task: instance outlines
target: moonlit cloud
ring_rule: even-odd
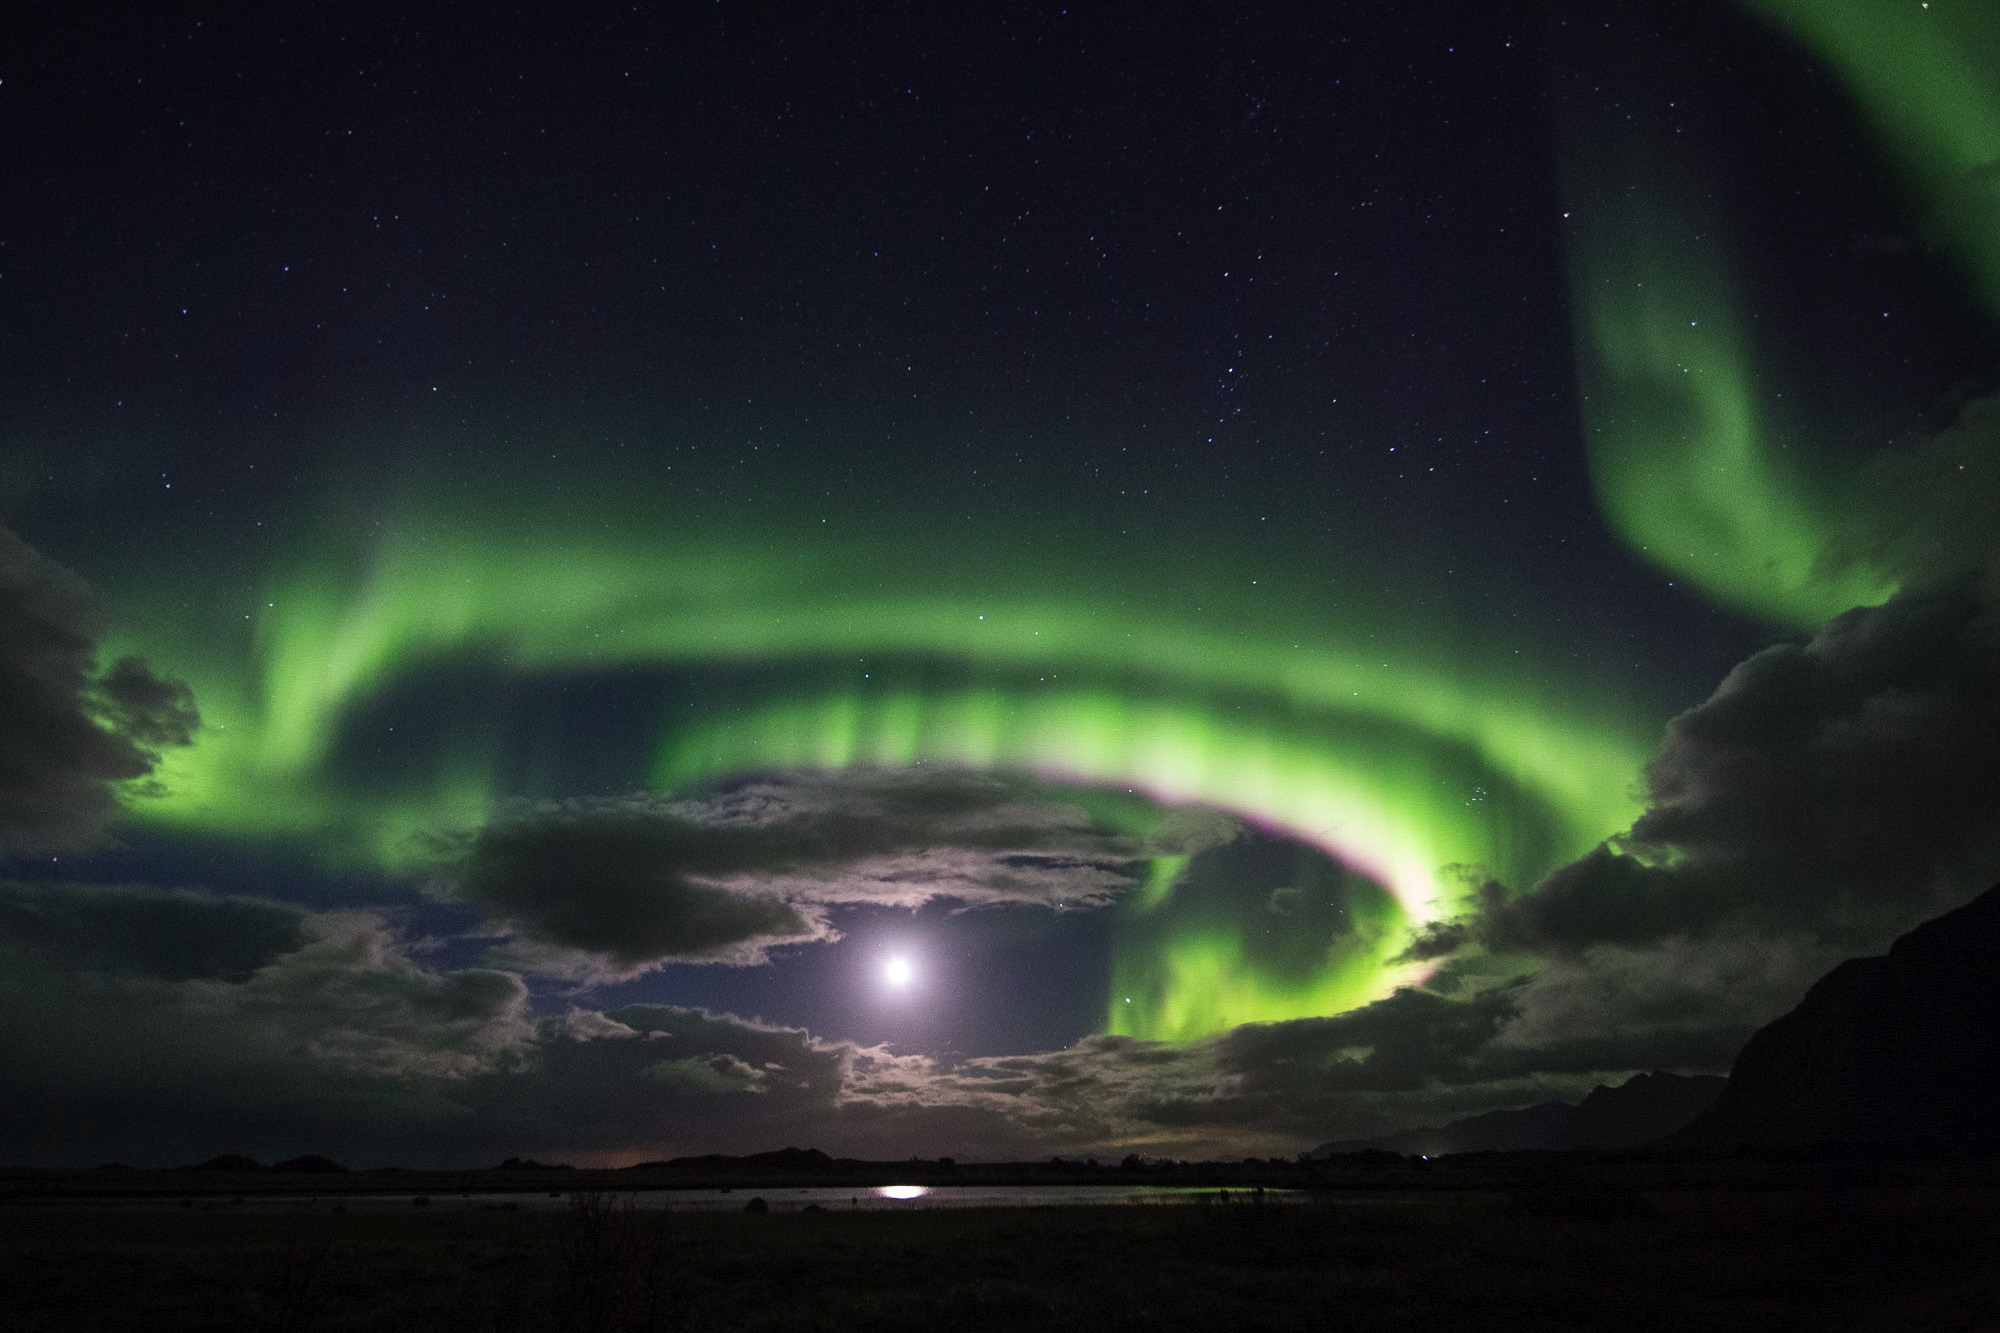
[[[126,888],[9,887],[0,923],[0,1129],[16,1160],[70,1160],[89,1144],[155,1163],[196,1155],[219,1135],[263,1151],[308,1136],[335,1142],[383,1141],[464,1114],[446,1090],[484,1071],[516,1067],[536,1037],[519,977],[486,969],[428,969],[388,922],[368,912],[311,913],[267,901]]]
[[[1238,823],[1216,812],[1176,812],[1151,834],[1134,836],[1097,824],[1085,811],[1014,779],[947,768],[798,774],[755,779],[691,799],[645,795],[522,806],[484,828],[450,872],[454,893],[522,934],[494,957],[535,971],[570,976],[625,974],[669,961],[760,964],[774,947],[832,939],[828,907],[866,905],[914,908],[941,898],[966,908],[1029,905],[1062,911],[1103,907],[1132,886],[1137,861],[1168,847],[1184,853],[1233,838]]]
[[[1652,803],[1628,834],[1554,874],[1518,900],[1496,899],[1484,921],[1495,945],[1569,954],[1596,944],[1636,946],[1679,936],[1793,932],[1871,948],[1987,886],[2000,845],[2000,629],[1986,575],[1901,593],[1879,608],[1857,609],[1836,618],[1804,644],[1775,646],[1742,663],[1706,702],[1670,723],[1663,746],[1647,769]]]

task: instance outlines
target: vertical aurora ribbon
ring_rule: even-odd
[[[1934,240],[1957,256],[1976,285],[1987,311],[2000,318],[2000,159],[2000,6],[1975,0],[1888,4],[1873,0],[1745,0],[1749,7],[1798,39],[1840,75],[1903,176],[1927,209],[1926,225]]]
[[[1686,199],[1666,200],[1660,190],[1578,191],[1570,209],[1576,233],[1573,260],[1582,401],[1592,483],[1608,521],[1639,555],[1731,606],[1787,624],[1812,627],[1853,606],[1880,602],[1895,590],[1883,572],[1846,561],[1841,536],[1848,523],[1840,483],[1817,475],[1804,449],[1792,450],[1771,431],[1755,364],[1728,276],[1731,260],[1716,228],[1701,226]]]
[[[1567,138],[1567,198],[1583,409],[1593,484],[1608,521],[1639,555],[1730,606],[1792,626],[1812,627],[1853,606],[1878,603],[1896,591],[1900,571],[1883,563],[1890,497],[1870,493],[1865,469],[1830,461],[1814,440],[1785,438],[1769,408],[1777,389],[1760,370],[1724,226],[1660,147],[1608,149],[1619,129],[1575,124]],[[1797,38],[1838,72],[1920,202],[1929,234],[1964,266],[1989,314],[2000,315],[2000,6],[1953,3],[1887,5],[1863,0],[1745,0],[1749,8]]]

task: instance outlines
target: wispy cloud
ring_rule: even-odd
[[[863,904],[912,908],[940,899],[972,907],[1027,904],[1067,911],[1103,907],[1133,883],[1137,861],[1158,851],[1195,849],[1234,837],[1236,821],[1213,812],[1188,812],[1145,838],[1105,828],[1081,809],[1016,780],[947,768],[797,774],[753,780],[690,799],[641,795],[521,806],[505,812],[472,839],[450,872],[449,891],[519,934],[494,959],[526,970],[574,978],[626,976],[666,962],[759,963],[776,946],[833,938],[827,907]]]

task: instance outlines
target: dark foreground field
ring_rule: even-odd
[[[2000,1195],[1952,1186],[1670,1191],[1572,1184],[1505,1190],[1389,1191],[1303,1203],[857,1213],[700,1214],[634,1210],[597,1195],[546,1212],[487,1208],[334,1211],[331,1204],[272,1214],[219,1201],[187,1208],[45,1201],[0,1206],[0,1326],[15,1330],[163,1329],[321,1330],[936,1329],[1547,1329],[1974,1329],[2000,1327]]]

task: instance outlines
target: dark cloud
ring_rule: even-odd
[[[302,1055],[321,1068],[365,1075],[457,1079],[511,1064],[533,1037],[526,985],[512,973],[482,967],[442,971],[423,966],[383,920],[369,912],[328,913],[312,919],[313,937],[305,947],[280,957],[233,990],[209,989],[209,1002],[275,1048]]]
[[[947,1124],[997,1151],[1141,1151],[1181,1157],[1290,1153],[1333,1136],[1361,1136],[1433,1120],[1562,1098],[1577,1100],[1592,1087],[1649,1067],[1608,1043],[1547,1048],[1522,1040],[1516,1030],[1529,1006],[1530,981],[1514,978],[1448,996],[1423,988],[1408,988],[1348,1014],[1240,1027],[1201,1041],[1173,1045],[1108,1035],[1086,1038],[1064,1051],[952,1061],[863,1050],[850,1052],[836,1122],[859,1134],[888,1123],[928,1136]]]
[[[1498,1094],[1514,1083],[1632,1069],[1722,1070],[1752,1030],[1791,1007],[1817,977],[1846,956],[1875,951],[1911,925],[1979,892],[2000,868],[2000,626],[1991,578],[1962,572],[1835,618],[1806,643],[1776,645],[1740,664],[1705,703],[1673,720],[1647,770],[1649,807],[1629,832],[1555,872],[1518,898],[1498,883],[1484,886],[1478,912],[1418,931],[1404,958],[1442,962],[1427,986],[1347,1016],[1229,1034],[1222,1049],[1260,1051],[1257,1070],[1315,1069],[1326,1085],[1389,1092],[1395,1077]],[[1378,1045],[1353,1034],[1372,1024],[1393,1033],[1434,1029],[1429,1046]],[[1338,1040],[1368,1053],[1350,1067],[1287,1048]]]
[[[191,745],[200,724],[191,689],[183,682],[166,680],[154,675],[141,658],[128,655],[117,660],[111,668],[91,683],[88,697],[101,724],[147,751]]]
[[[117,785],[148,777],[163,747],[189,744],[198,721],[192,696],[185,685],[156,678],[139,658],[125,657],[100,677],[94,667],[101,620],[82,581],[32,550],[10,531],[0,527],[0,726],[0,853],[67,849],[88,842],[115,807]]]
[[[681,1006],[637,1005],[602,1013],[580,1009],[543,1024],[531,1064],[521,1070],[491,1072],[456,1091],[475,1111],[479,1131],[497,1148],[512,1142],[528,1152],[610,1154],[615,1161],[714,1152],[759,1151],[791,1142],[825,1143],[853,1047],[819,1041],[804,1031]]]
[[[1639,948],[1597,946],[1581,955],[1552,960],[1516,990],[1513,1014],[1482,1058],[1481,1069],[1493,1077],[1512,1072],[1564,1073],[1591,1070],[1678,1069],[1687,1072],[1723,1072],[1752,1030],[1789,1008],[1816,978],[1843,956],[1840,948],[1802,934],[1744,935],[1706,938],[1674,937]]]
[[[928,1056],[817,1038],[806,1031],[683,1006],[643,1005],[534,1018],[519,977],[488,969],[429,968],[381,917],[367,913],[312,914],[255,900],[75,887],[14,890],[0,916],[0,1158],[57,1161],[108,1153],[135,1161],[181,1161],[228,1149],[276,1157],[317,1150],[359,1161],[412,1160],[470,1165],[518,1154],[614,1162],[688,1153],[757,1151],[793,1142],[853,1155],[1006,1157],[1138,1151],[1181,1157],[1295,1152],[1313,1141],[1582,1092],[1601,1077],[1583,1063],[1570,1075],[1539,1073],[1537,1052],[1509,1035],[1531,1009],[1526,982],[1490,979],[1452,996],[1413,988],[1345,1016],[1246,1027],[1186,1045],[1095,1035],[1061,1051],[971,1059]],[[218,961],[206,948],[233,927],[268,936],[262,948]],[[147,923],[178,946],[148,947],[129,938]]]
[[[1558,871],[1517,901],[1490,894],[1483,932],[1495,947],[1573,956],[1596,945],[1635,947],[1681,935],[1800,933],[1853,949],[1875,946],[1989,884],[2000,855],[2000,631],[1990,579],[1966,575],[1836,617],[1806,644],[1768,648],[1737,667],[1708,701],[1669,723],[1664,743],[1648,768],[1649,808],[1627,835]]]
[[[480,969],[441,971],[423,966],[383,919],[368,913],[309,914],[282,904],[132,888],[8,887],[0,906],[0,1159],[71,1161],[88,1152],[158,1163],[216,1151],[218,1144],[276,1154],[295,1144],[319,1143],[349,1151],[392,1144],[463,1123],[468,1106],[450,1092],[486,1070],[520,1067],[536,1036],[525,987],[515,975]]]
[[[1420,962],[1449,956],[1459,951],[1476,938],[1473,923],[1462,919],[1446,919],[1421,924],[1410,931],[1406,947],[1395,957],[1394,962]]]
[[[259,899],[215,897],[191,892],[167,892],[129,886],[53,885],[0,882],[0,946],[32,952],[51,963],[80,971],[175,981],[201,979],[242,982],[278,957],[308,943],[308,913],[297,907]]]
[[[772,944],[817,938],[826,927],[777,897],[739,894],[694,879],[702,868],[741,859],[739,847],[755,837],[744,830],[706,828],[678,816],[614,808],[563,812],[513,820],[491,826],[480,834],[459,875],[465,897],[548,943],[603,957],[615,968],[629,969],[662,959],[756,961]]]
[[[506,813],[477,835],[456,867],[453,891],[524,935],[496,956],[539,971],[575,976],[627,972],[663,961],[761,962],[773,946],[829,937],[825,908],[846,903],[910,907],[945,898],[971,907],[1027,903],[1065,911],[1103,906],[1131,884],[1140,858],[1227,842],[1241,826],[1215,811],[1172,811],[1150,836],[1105,829],[1080,808],[1017,781],[955,769],[794,774],[751,781],[689,800],[652,796],[547,804]]]
[[[2000,438],[2000,397],[1969,402],[1952,425],[1916,447],[1881,452],[1865,469],[1859,516],[1839,542],[1846,556],[1905,578],[1907,587],[1880,607],[1855,609],[1833,619],[1806,643],[1774,645],[1737,666],[1707,701],[1670,722],[1647,772],[1648,808],[1632,829],[1515,898],[1490,884],[1478,919],[1446,924],[1434,935],[1566,960],[1557,974],[1575,980],[1594,969],[1606,994],[1647,995],[1661,962],[1707,975],[1679,941],[1715,940],[1714,956],[1768,957],[1785,980],[1730,988],[1747,999],[1739,1012],[1768,1017],[1772,995],[1804,987],[1799,971],[1878,949],[1915,923],[1970,898],[2000,872],[2000,492],[1986,481]]]
[[[1327,1091],[1409,1091],[1440,1082],[1465,1083],[1489,1076],[1476,1062],[1516,1011],[1515,985],[1499,985],[1459,999],[1420,988],[1402,988],[1385,999],[1344,1014],[1275,1024],[1243,1025],[1216,1040],[1217,1066],[1234,1080],[1239,1093],[1276,1090],[1303,1076]]]

